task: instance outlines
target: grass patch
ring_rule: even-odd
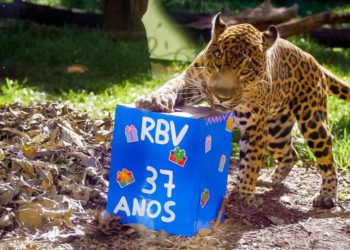
[[[35,88],[31,87],[26,87],[25,82],[21,83],[21,84],[16,80],[12,80],[8,78],[6,78],[4,82],[0,84],[0,106],[6,104],[17,103],[15,102],[23,103],[27,104],[33,102],[41,102],[46,100],[48,95],[44,92],[36,91]]]
[[[9,76],[14,79],[26,79],[26,83],[30,86],[36,86],[47,92],[54,92],[83,89],[88,92],[92,91],[97,92],[113,86],[116,82],[120,82],[127,79],[133,80],[137,83],[138,78],[146,78],[150,76],[150,63],[147,44],[146,41],[130,41],[126,42],[110,40],[102,31],[82,30],[70,28],[65,28],[61,29],[52,27],[43,27],[30,22],[17,22],[5,21],[0,28],[0,76]],[[85,73],[68,73],[68,68],[73,65],[79,65],[85,69]]]
[[[329,117],[328,117],[331,130],[334,137],[333,140],[333,144],[334,156],[338,166],[344,167],[350,171],[350,105],[342,100],[337,99],[333,97],[330,97],[328,103]]]
[[[114,115],[114,110],[117,104],[126,103],[132,103],[139,95],[150,93],[158,87],[166,80],[161,75],[159,78],[151,80],[139,80],[143,84],[128,81],[124,81],[96,93],[92,91],[80,90],[77,91],[71,90],[57,94],[48,93],[33,86],[28,86],[25,82],[21,83],[17,80],[6,79],[3,83],[0,83],[0,106],[17,102],[27,104],[34,102],[41,102],[50,101],[57,102],[73,106],[79,110],[85,111],[97,118],[101,118],[108,113]]]

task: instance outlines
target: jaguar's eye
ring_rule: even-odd
[[[213,53],[216,58],[220,59],[222,57],[222,53],[220,49],[218,49],[213,52],[215,53]]]
[[[248,69],[243,69],[241,72],[242,75],[248,74],[249,73]]]

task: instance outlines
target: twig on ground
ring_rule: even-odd
[[[311,236],[312,232],[306,228],[302,222],[298,221],[298,223],[304,231],[308,233],[309,236],[310,234]],[[310,219],[310,218],[306,221],[307,223]]]
[[[215,229],[220,225],[222,216],[227,203],[227,198],[225,195],[222,200],[221,206],[217,217],[214,225],[214,229]]]

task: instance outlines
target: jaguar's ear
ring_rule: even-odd
[[[212,22],[212,39],[214,39],[218,37],[225,29],[227,26],[224,22],[221,17],[221,13],[219,12],[213,17]]]
[[[262,37],[263,45],[264,50],[266,50],[270,48],[275,42],[279,36],[277,28],[275,26],[271,25],[268,29],[268,30],[262,33]]]

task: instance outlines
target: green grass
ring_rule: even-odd
[[[26,85],[25,82],[21,83],[17,80],[5,79],[0,85],[0,106],[17,102],[25,104],[28,104],[32,102],[40,102],[49,101],[58,102],[73,106],[79,110],[88,112],[88,113],[97,118],[101,118],[108,113],[112,114],[117,104],[126,103],[131,103],[140,95],[149,93],[161,85],[166,79],[165,77],[161,76],[152,80],[144,80],[140,79],[139,82],[135,82],[125,81],[117,83],[112,86],[97,93],[92,91],[88,92],[84,90],[77,90],[79,91],[71,90],[57,94],[53,94],[39,89],[39,88]]]
[[[21,80],[26,79],[28,86],[36,86],[48,92],[58,93],[59,91],[78,90],[82,89],[97,92],[111,87],[114,83],[129,79],[137,81],[138,78],[145,78],[149,77],[150,71],[150,63],[147,45],[146,41],[114,41],[106,36],[102,31],[82,30],[70,28],[65,28],[61,29],[52,27],[43,27],[30,22],[17,22],[5,21],[0,24],[0,75],[10,76],[13,78]],[[77,74],[69,74],[67,71],[68,67],[73,65],[81,65],[87,69],[85,73]]]

